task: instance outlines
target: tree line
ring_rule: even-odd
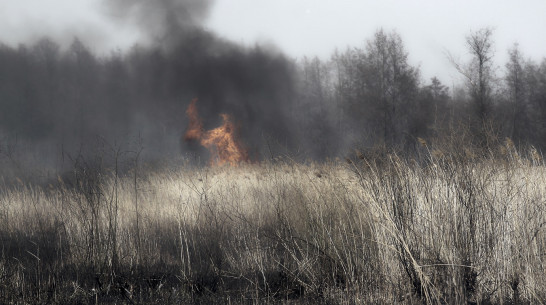
[[[407,150],[414,149],[418,138],[435,139],[463,134],[471,144],[483,147],[491,144],[492,139],[510,138],[517,144],[533,145],[541,149],[546,148],[546,60],[538,62],[527,59],[517,44],[508,50],[509,58],[504,67],[497,69],[494,65],[494,32],[487,28],[469,33],[464,42],[471,57],[465,62],[451,61],[464,80],[451,90],[436,77],[423,81],[419,68],[411,65],[402,39],[396,31],[379,30],[361,47],[351,47],[343,51],[336,51],[327,61],[316,58],[291,59],[260,47],[244,48],[202,32],[186,38],[178,45],[169,50],[159,47],[134,47],[127,51],[115,51],[105,55],[97,55],[78,38],[66,49],[46,37],[32,44],[15,47],[0,44],[0,152],[6,154],[8,143],[24,140],[37,145],[47,143],[77,149],[97,136],[107,138],[110,143],[129,136],[143,140],[151,150],[178,152],[190,149],[179,142],[186,126],[184,111],[191,99],[197,97],[203,100],[201,111],[212,125],[217,123],[219,112],[231,112],[240,123],[244,140],[262,158],[271,153],[272,144],[284,148],[276,150],[307,158],[321,159],[346,154],[355,147],[370,147],[379,145]]]
[[[435,76],[426,82],[422,79],[419,69],[408,62],[408,53],[400,36],[396,31],[388,32],[381,29],[362,47],[351,47],[343,52],[337,52],[328,60],[304,58],[301,63],[302,76],[304,80],[301,101],[319,120],[323,120],[327,113],[334,114],[331,124],[339,135],[354,135],[353,143],[363,146],[383,145],[408,150],[417,143],[418,138],[429,139],[464,135],[471,145],[485,147],[493,141],[508,138],[519,145],[532,145],[544,149],[546,144],[546,59],[538,63],[525,57],[517,43],[508,50],[509,59],[500,70],[494,64],[494,34],[492,29],[485,28],[470,33],[464,41],[471,59],[460,63],[448,54],[449,59],[460,74],[463,81],[450,89]]]

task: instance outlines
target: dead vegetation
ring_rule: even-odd
[[[96,172],[83,168],[48,185],[39,186],[22,182],[2,187],[0,193],[0,304],[163,304],[210,303],[385,304],[540,304],[546,297],[545,255],[546,239],[546,170],[537,150],[518,151],[508,142],[494,151],[442,150],[429,148],[425,141],[417,158],[403,158],[394,152],[360,151],[344,162],[300,164],[285,160],[231,167],[197,168],[191,166],[129,173],[120,176],[111,170]]]

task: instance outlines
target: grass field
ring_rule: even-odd
[[[42,184],[19,182],[0,187],[0,303],[9,304],[418,304],[543,304],[546,297],[546,169],[538,152],[519,153],[509,144],[494,153],[424,151],[419,158],[402,158],[393,153],[362,152],[347,160],[302,164],[283,159],[234,167],[202,167],[184,166],[147,169],[143,165],[120,176],[113,169],[103,171],[79,170]]]

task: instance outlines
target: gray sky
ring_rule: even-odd
[[[489,26],[495,29],[496,54],[497,64],[501,73],[507,56],[507,50],[514,42],[518,42],[525,56],[540,61],[546,53],[546,40],[543,35],[546,30],[546,0],[460,0],[456,1],[438,0],[233,0],[217,0],[204,25],[221,36],[246,45],[253,45],[256,41],[272,43],[291,57],[314,56],[328,58],[335,48],[343,50],[348,46],[362,46],[380,26],[389,31],[394,29],[400,33],[410,55],[411,64],[420,65],[424,80],[436,75],[449,85],[459,79],[445,55],[446,49],[463,60],[467,57],[464,45],[465,37],[470,31]],[[113,48],[125,48],[139,40],[139,34],[127,25],[112,23],[101,11],[101,0],[0,0],[0,41],[13,45],[45,35],[67,43],[75,36],[79,36],[96,51],[103,52]]]

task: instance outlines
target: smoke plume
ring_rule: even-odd
[[[131,50],[114,52],[110,55],[99,57],[82,40],[76,39],[67,50],[61,49],[57,43],[46,38],[32,45],[15,48],[4,45],[0,47],[0,115],[0,158],[7,161],[25,156],[39,164],[53,164],[55,169],[63,168],[75,162],[77,156],[96,155],[106,152],[143,152],[138,156],[152,160],[179,154],[193,156],[206,160],[207,151],[198,145],[184,142],[182,138],[188,123],[185,110],[192,99],[197,98],[199,111],[205,129],[209,130],[221,124],[221,113],[229,115],[238,127],[251,159],[262,159],[284,153],[297,151],[301,147],[293,106],[296,95],[296,68],[293,60],[280,53],[261,46],[245,47],[221,38],[203,27],[213,1],[195,0],[113,0],[105,2],[105,12],[117,22],[132,24],[142,32],[145,41],[136,45]]]

